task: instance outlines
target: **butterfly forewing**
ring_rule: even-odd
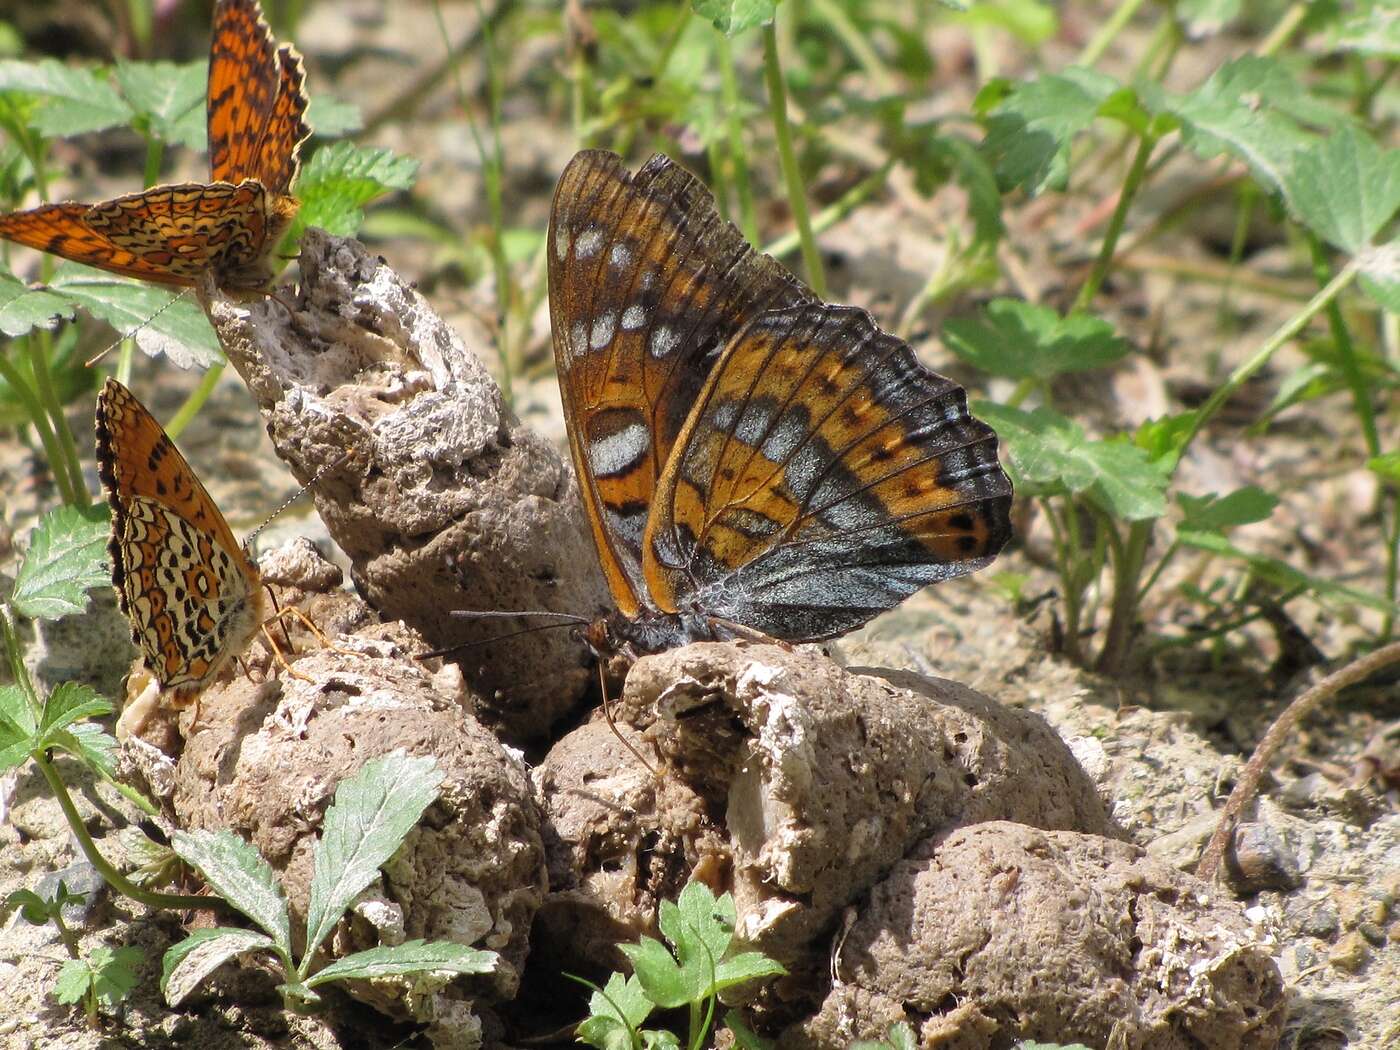
[[[663,156],[656,156],[633,176],[613,153],[586,150],[576,156],[560,178],[550,225],[548,251],[551,316],[555,353],[573,457],[604,571],[618,609],[629,614],[650,603],[641,566],[643,529],[662,468],[718,353],[749,317],[764,310],[810,301],[810,292],[773,260],[754,251],[736,228],[719,217],[712,197],[698,180]]]
[[[220,511],[157,421],[125,387],[109,378],[99,398],[96,421],[99,470],[112,512],[111,552],[114,588],[132,629],[132,636],[161,685],[178,695],[195,693],[207,683],[230,656],[244,648],[263,617],[258,570],[238,544]]]
[[[1009,538],[1010,483],[997,461],[995,433],[969,415],[962,388],[922,366],[905,343],[879,330],[864,310],[815,303],[759,315],[730,343],[701,393],[660,480],[645,537],[643,566],[652,600],[662,610],[705,613],[792,640],[828,637],[853,629],[925,585],[975,570],[989,562]]]
[[[167,285],[185,285],[193,283],[181,274],[147,261],[140,255],[113,242],[86,221],[91,205],[67,201],[0,216],[0,237],[32,248],[119,274]]]
[[[259,151],[282,87],[282,73],[275,40],[256,0],[219,0],[214,9],[207,92],[207,118],[211,176],[213,181],[236,182],[259,175]]]
[[[274,195],[288,195],[299,171],[299,154],[301,146],[311,134],[311,129],[304,119],[308,101],[304,88],[305,74],[301,55],[287,44],[278,49],[281,74],[281,86],[258,151],[256,171],[252,174]]]

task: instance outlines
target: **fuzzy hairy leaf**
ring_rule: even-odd
[[[274,948],[273,941],[261,932],[234,928],[212,928],[197,931],[168,950],[163,957],[160,989],[168,1005],[177,1006],[211,974],[226,962],[243,953],[262,948]]]
[[[117,92],[108,78],[88,68],[68,66],[54,59],[38,61],[0,60],[0,91],[19,91],[39,97],[42,103],[28,113],[29,126],[46,136],[71,136],[130,124],[134,116],[132,108]]]
[[[110,528],[108,507],[104,505],[85,508],[60,507],[48,513],[34,529],[16,580],[12,603],[17,612],[27,617],[51,619],[83,611],[88,605],[87,590],[111,582],[106,562],[106,545]]]
[[[53,329],[60,320],[71,319],[74,315],[74,305],[65,298],[43,288],[31,288],[9,273],[0,272],[0,334],[11,337],[23,335],[35,328]]]
[[[996,160],[996,171],[1003,188],[1022,187],[1033,196],[1048,188],[1064,186],[1067,178],[1069,149],[1074,137],[1088,128],[1099,114],[1100,108],[1119,88],[1118,83],[1107,75],[1089,69],[1071,67],[1058,74],[1047,74],[1022,83],[1000,82],[1001,95],[986,118],[987,135],[982,148]],[[985,108],[999,88],[993,83],[979,95],[979,106]]]
[[[338,236],[353,236],[364,220],[363,205],[386,193],[411,187],[417,175],[418,160],[397,156],[386,148],[362,148],[343,140],[317,150],[303,169],[295,190],[302,203],[291,236],[296,238],[307,226],[316,226]]]
[[[330,963],[306,980],[307,987],[315,987],[335,980],[348,979],[367,979],[428,972],[436,972],[468,975],[492,972],[499,958],[494,952],[475,949],[451,942],[411,940],[398,945],[381,946],[352,954]]]
[[[1383,148],[1364,131],[1345,126],[1329,138],[1312,144],[1297,155],[1283,186],[1290,209],[1300,221],[1333,246],[1354,255],[1364,250],[1400,208],[1400,151]]]
[[[272,869],[254,847],[230,831],[213,832],[201,829],[192,832],[176,831],[172,836],[172,846],[181,858],[200,871],[206,881],[224,900],[250,918],[271,936],[278,947],[290,954],[290,924],[285,897]]]

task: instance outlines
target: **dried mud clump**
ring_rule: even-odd
[[[331,957],[416,938],[449,940],[495,951],[503,957],[494,972],[471,982],[469,992],[487,1003],[512,998],[517,992],[531,924],[546,887],[540,817],[524,764],[470,714],[469,698],[459,671],[451,666],[430,672],[418,658],[427,645],[403,624],[379,624],[360,600],[344,593],[314,595],[290,591],[333,642],[325,648],[303,629],[291,632],[297,651],[287,669],[223,680],[203,694],[182,751],[166,777],[164,802],[174,823],[185,828],[229,829],[253,843],[278,873],[298,930],[303,929],[319,827],[339,783],[370,759],[393,751],[432,756],[445,777],[439,796],[372,887],[343,921],[330,942]],[[435,994],[444,981],[413,986],[392,982],[356,985],[354,995],[401,1019],[440,1021],[458,1008]],[[336,582],[336,573],[303,549],[269,561],[300,581]],[[146,744],[143,762],[152,766]]]
[[[832,953],[833,986],[818,1014],[784,1033],[781,1050],[844,1046],[858,1038],[880,1038],[894,1022],[911,1022],[922,1047],[995,1048],[1026,1038],[1161,1050],[1269,1050],[1278,1045],[1287,1002],[1278,970],[1235,905],[1195,879],[1146,856],[1140,848],[1099,837],[992,821],[940,836],[900,863],[876,888]]]
[[[606,608],[606,593],[571,474],[556,449],[515,418],[486,369],[417,293],[359,244],[311,229],[300,243],[301,288],[278,293],[293,298],[293,314],[274,300],[243,307],[202,288],[203,301],[228,357],[253,392],[279,455],[302,482],[353,451],[312,489],[319,516],[352,563],[354,583],[362,596],[386,619],[402,619],[436,647],[507,634],[500,620],[466,621],[452,617],[452,610],[552,610],[590,617]],[[567,630],[462,650],[458,658],[486,718],[516,739],[537,738],[575,704],[589,684],[585,649]]]

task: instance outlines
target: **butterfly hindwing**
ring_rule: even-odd
[[[135,640],[157,680],[178,697],[199,691],[230,656],[244,648],[263,617],[258,570],[235,539],[224,518],[193,471],[150,412],[121,384],[109,378],[99,397],[96,416],[98,468],[112,512],[112,531],[109,549],[113,565],[113,583]]]
[[[299,156],[301,145],[311,136],[311,129],[304,117],[309,102],[304,89],[305,73],[301,55],[289,45],[282,45],[278,50],[281,79],[281,87],[266,127],[258,154],[258,164],[254,175],[272,195],[288,195],[299,171],[300,163]]]
[[[646,530],[643,563],[650,596],[661,610],[704,613],[791,640],[831,637],[860,625],[927,584],[971,572],[989,562],[1009,538],[1010,482],[998,464],[994,431],[969,415],[963,388],[924,367],[905,343],[881,331],[863,310],[813,303],[759,315],[729,344],[701,392],[660,480]]]
[[[692,404],[720,350],[748,317],[765,309],[811,301],[811,293],[775,261],[751,249],[740,232],[718,214],[712,196],[695,177],[658,154],[633,176],[611,152],[583,151],[569,163],[556,190],[548,243],[549,293],[555,355],[574,462],[605,575],[618,608],[629,615],[647,603],[641,563],[643,529],[661,471]]]

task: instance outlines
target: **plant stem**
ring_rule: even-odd
[[[725,115],[729,159],[739,203],[739,225],[749,243],[757,244],[759,235],[755,205],[744,146],[737,73],[734,63],[733,47],[729,37],[717,31],[717,55],[721,76],[722,97]]]
[[[870,80],[876,92],[884,97],[897,94],[898,85],[879,55],[871,45],[866,35],[853,23],[843,7],[831,0],[811,0],[812,13],[825,22],[828,28],[839,40]]]
[[[1113,673],[1121,670],[1138,612],[1140,588],[1139,583],[1153,531],[1153,519],[1132,522],[1129,527],[1128,536],[1113,574],[1113,596],[1105,639],[1096,667],[1100,672]]]
[[[7,605],[0,603],[0,646],[9,665],[11,677],[24,694],[30,711],[31,725],[22,727],[26,731],[36,731],[42,720],[43,704],[36,691],[24,664],[18,638],[15,632],[11,611]]]
[[[230,906],[220,897],[161,893],[147,890],[131,881],[111,864],[98,849],[75,806],[65,784],[51,761],[41,752],[34,752],[31,756],[43,775],[60,806],[85,857],[114,890],[138,902],[152,907],[172,909],[229,910]]]
[[[0,354],[0,378],[4,379],[17,399],[23,404],[30,422],[34,427],[43,446],[56,485],[65,502],[70,502],[68,497],[69,481],[60,446],[51,426],[49,418],[36,394],[25,378],[4,354]],[[27,339],[33,340],[33,332]]]
[[[44,333],[35,331],[25,341],[34,382],[34,390],[53,435],[53,448],[46,444],[46,451],[50,456],[50,468],[65,503],[82,508],[91,502],[84,486],[75,443],[52,384],[48,359],[44,346]]]
[[[1156,142],[1156,138],[1145,134],[1141,138],[1107,230],[1098,256],[1091,271],[1080,290],[1070,311],[1076,313],[1086,309],[1095,297],[1113,261],[1115,250],[1125,224],[1127,212],[1142,182],[1146,166]]]
[[[1227,379],[1196,412],[1190,429],[1182,440],[1178,453],[1178,461],[1203,428],[1219,411],[1230,397],[1287,342],[1295,336],[1321,311],[1355,280],[1359,271],[1359,262],[1354,258],[1293,317],[1271,335],[1257,351],[1235,369]]]
[[[220,361],[210,366],[198,384],[165,427],[166,434],[173,440],[177,438],[206,402],[220,378],[226,366],[226,362]]]
[[[1138,11],[1144,0],[1123,0],[1098,32],[1084,48],[1073,63],[1079,66],[1090,67],[1094,66],[1110,44]]]
[[[1297,0],[1285,12],[1265,39],[1255,48],[1254,53],[1262,57],[1270,56],[1280,49],[1288,40],[1307,15],[1309,3]]]
[[[1381,449],[1373,405],[1363,377],[1353,344],[1338,303],[1335,298],[1327,303],[1326,312],[1329,326],[1338,354],[1341,372],[1352,394],[1357,415],[1360,420],[1368,454],[1372,457],[1379,456]],[[1320,239],[1310,231],[1305,232],[1318,285],[1325,287],[1332,275],[1326,252]]]
[[[787,114],[786,91],[779,60],[775,26],[771,22],[763,27],[764,62],[769,104],[790,207],[793,213],[807,278],[816,296],[824,301],[827,297],[827,288],[822,264],[813,235],[800,172],[795,154]]]
[[[888,159],[878,170],[854,186],[839,198],[811,219],[811,233],[818,233],[826,230],[845,217],[870,198],[873,193],[884,185],[894,164],[893,159]],[[793,231],[771,242],[762,250],[775,258],[782,258],[801,246],[801,238],[798,231]]]
[[[143,179],[144,186],[148,188],[156,184],[159,180],[161,164],[163,159],[163,143],[157,138],[151,136],[146,138],[146,152]]]

